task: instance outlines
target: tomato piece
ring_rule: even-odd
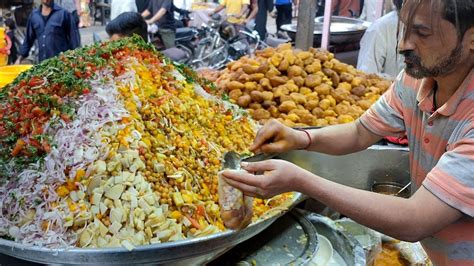
[[[33,107],[31,111],[34,116],[38,117],[43,115],[44,113],[44,112],[40,107],[36,106],[34,107]]]
[[[197,214],[201,216],[205,216],[205,209],[203,205],[197,205],[196,215]]]
[[[192,226],[196,228],[197,229],[201,229],[201,226],[197,220],[189,216],[190,215],[185,214],[185,217],[191,222]]]
[[[43,141],[42,143],[42,147],[45,152],[48,153],[52,150],[51,149],[50,145],[47,141]]]
[[[71,121],[70,117],[66,114],[61,114],[60,117],[63,121],[67,123],[71,122]]]
[[[42,78],[38,77],[32,77],[28,83],[29,86],[31,87],[35,87],[40,85],[44,83],[44,80]]]
[[[26,142],[22,139],[18,139],[13,149],[12,150],[11,155],[13,156],[17,156],[22,151],[25,146]]]
[[[35,125],[35,130],[31,133],[34,135],[38,135],[43,134],[43,127],[39,125],[37,125],[36,127]]]
[[[36,148],[40,149],[41,147],[42,149],[42,146],[39,141],[35,140],[37,139],[30,138],[29,140],[29,144]]]
[[[156,105],[160,105],[164,103],[166,99],[166,98],[167,97],[163,96],[159,98],[154,98],[149,100],[149,102],[150,102]]]
[[[145,155],[146,151],[147,150],[143,147],[139,147],[139,155]]]

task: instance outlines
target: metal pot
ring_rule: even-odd
[[[358,19],[335,16],[331,17],[330,38],[330,43],[336,45],[341,44],[354,43],[358,43],[362,37],[365,31],[371,23]],[[318,47],[321,43],[323,24],[323,17],[317,17],[315,20],[314,31],[314,35],[313,46]],[[296,22],[291,24],[286,24],[281,26],[282,30],[286,31],[291,38],[295,40],[297,28]]]

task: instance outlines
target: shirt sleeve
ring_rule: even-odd
[[[404,93],[403,78],[404,72],[402,72],[391,86],[379,99],[376,103],[371,106],[358,120],[366,129],[375,134],[383,137],[388,136],[395,136],[400,137],[404,135],[406,129],[403,114],[403,101]]]
[[[80,34],[75,20],[73,18],[72,20],[72,15],[68,12],[64,12],[65,14],[65,19],[64,21],[66,29],[69,29],[65,32],[68,32],[69,34],[68,38],[69,42],[69,49],[73,50],[73,49],[80,47]]]
[[[33,45],[35,40],[36,40],[36,36],[33,25],[33,21],[32,21],[34,18],[33,14],[31,14],[27,22],[26,33],[25,38],[19,48],[19,54],[24,58],[28,57],[30,50]]]
[[[167,0],[163,1],[161,8],[163,8],[167,10],[168,12],[172,12],[173,10],[173,1],[171,0]]]
[[[384,67],[386,59],[385,51],[387,50],[385,39],[376,29],[370,29],[365,32],[360,42],[360,48],[358,60],[357,64],[357,68],[363,71],[370,73],[381,73],[384,71]]]
[[[474,217],[474,177],[473,173],[474,165],[474,129],[472,126],[469,131],[459,140],[452,145],[447,152],[443,154],[437,164],[428,174],[423,183],[424,187],[445,203],[469,216]]]
[[[148,10],[151,14],[153,10],[153,1],[149,1],[149,2],[145,10]]]

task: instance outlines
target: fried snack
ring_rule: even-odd
[[[275,48],[267,48],[256,52],[256,58],[244,57],[235,62],[230,63],[221,73],[216,82],[218,89],[214,92],[220,96],[223,92],[228,94],[232,102],[237,103],[240,107],[253,109],[250,113],[252,117],[262,123],[267,121],[269,112],[271,118],[276,118],[289,126],[323,126],[331,124],[347,123],[356,119],[376,101],[389,87],[391,82],[383,79],[373,74],[366,74],[334,58],[333,54],[322,50],[311,48],[307,51],[293,50],[288,43]],[[292,109],[305,109],[308,114],[294,113],[289,116]]]

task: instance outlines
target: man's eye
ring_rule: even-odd
[[[429,33],[422,31],[418,30],[416,31],[417,35],[419,35],[421,37],[426,37],[430,35]]]

